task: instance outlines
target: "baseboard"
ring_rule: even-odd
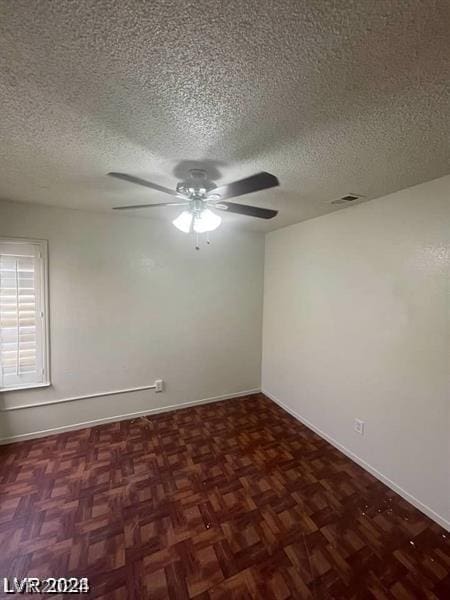
[[[335,447],[352,460],[386,485],[431,519],[440,525],[448,531],[450,531],[450,522],[442,516],[437,513],[383,474],[371,465],[321,430],[308,420],[292,409],[269,392],[263,389],[262,393],[303,424]]]
[[[255,394],[261,392],[260,387],[252,389],[193,401],[172,405],[123,414],[69,425],[7,437],[0,439],[0,445],[29,440],[64,432],[87,428],[112,422],[117,422],[130,419],[141,416],[157,414],[204,404],[212,403],[224,400]]]

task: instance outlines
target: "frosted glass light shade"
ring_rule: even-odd
[[[173,225],[183,232],[188,233],[190,232],[193,216],[191,212],[187,211],[183,211],[177,218],[172,221]]]
[[[222,221],[222,218],[208,209],[206,209],[201,212],[200,216],[195,216],[194,221],[193,228],[196,233],[203,233],[215,230],[219,227]]]

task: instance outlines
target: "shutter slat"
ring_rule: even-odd
[[[0,241],[0,387],[12,387],[22,384],[28,384],[42,381],[42,358],[43,354],[40,297],[41,246],[36,243],[10,240]]]

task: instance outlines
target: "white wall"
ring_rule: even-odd
[[[270,233],[266,239],[262,389],[382,478],[420,508],[448,528],[450,519],[450,498],[449,345],[450,341],[448,280],[450,219],[450,177],[445,177],[388,196]],[[354,417],[366,421],[366,433],[361,437],[352,430]]]
[[[260,387],[264,238],[263,234],[240,231],[225,225],[212,235],[212,245],[195,252],[192,238],[178,231],[168,222],[3,202],[0,206],[0,236],[41,238],[49,240],[51,371],[51,388],[0,393],[0,407],[42,402],[49,400],[152,384],[157,377],[166,380],[166,390],[159,394],[149,391],[79,401],[37,408],[0,412],[0,439],[65,426],[255,389]]]

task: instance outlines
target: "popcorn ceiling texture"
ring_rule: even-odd
[[[164,201],[160,194],[105,177],[108,170],[130,172],[172,188],[192,163],[206,165],[214,179],[223,183],[265,169],[279,176],[282,188],[244,197],[241,202],[279,209],[281,215],[266,224],[243,216],[226,215],[226,220],[250,228],[272,229],[339,209],[328,202],[349,192],[372,198],[449,173],[450,3],[446,0],[345,0],[286,1],[248,0],[211,1],[64,0],[0,0],[0,199],[102,211],[119,204]],[[160,208],[135,212],[132,217],[174,218],[172,210]]]

